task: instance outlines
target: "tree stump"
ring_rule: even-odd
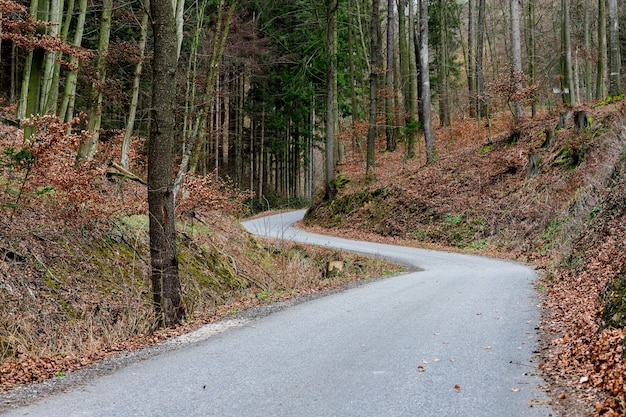
[[[589,126],[589,122],[590,116],[588,112],[583,110],[584,111],[576,111],[574,114],[574,122],[577,129],[579,131]]]
[[[528,179],[532,178],[538,174],[540,169],[541,161],[541,157],[539,153],[537,152],[533,152],[528,155],[529,162],[528,160],[528,165],[526,179]]]

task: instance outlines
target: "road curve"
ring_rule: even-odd
[[[353,289],[297,305],[251,322],[242,322],[206,339],[137,363],[59,395],[52,396],[27,407],[9,410],[6,416],[145,416],[296,417],[301,416],[366,417],[433,416],[492,417],[554,416],[537,370],[537,362],[532,359],[537,343],[536,329],[540,316],[532,281],[536,278],[533,270],[520,264],[474,256],[354,241],[316,235],[294,229],[290,225],[302,217],[303,210],[248,221],[243,224],[253,233],[381,256],[415,266],[418,271],[371,282]]]

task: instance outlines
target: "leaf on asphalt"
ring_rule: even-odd
[[[424,367],[420,365],[420,366],[417,367],[418,372],[425,372],[425,368]]]
[[[520,388],[516,387],[515,387],[510,390],[513,392],[519,392],[520,390]]]
[[[460,391],[461,389],[461,388],[459,384],[457,384],[454,386],[455,390]]]

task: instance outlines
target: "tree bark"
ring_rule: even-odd
[[[429,56],[428,33],[428,0],[419,0],[420,4],[420,61],[421,83],[422,88],[421,93],[423,127],[426,152],[426,164],[433,163],[436,159],[435,139],[432,125],[431,106],[430,78],[429,73]]]
[[[60,119],[68,122],[73,119],[74,107],[77,82],[79,59],[73,56],[70,59],[70,67],[72,68],[66,77],[66,84],[59,114]],[[85,24],[87,5],[87,0],[79,0],[79,12],[74,35],[73,44],[77,46],[81,46]]]
[[[606,0],[598,0],[598,47],[597,68],[596,91],[596,99],[599,100],[605,97],[606,93],[606,80],[607,60],[606,41],[607,43],[606,30]]]
[[[574,88],[574,81],[572,57],[570,13],[570,0],[562,0],[563,26],[562,24],[564,47],[564,63],[565,67],[563,76],[566,81],[565,86],[570,92],[563,95],[565,97],[569,106],[574,107],[576,102],[576,98]]]
[[[380,0],[372,0],[371,36],[370,53],[371,64],[369,100],[370,102],[370,111],[368,129],[366,159],[366,179],[370,180],[374,178],[375,160],[375,144],[377,124],[378,107],[378,77],[381,66],[380,57]]]
[[[522,69],[521,48],[521,40],[519,14],[519,0],[510,0],[511,30],[512,71],[512,82],[516,93],[520,91],[522,87],[521,80]],[[518,99],[513,102],[515,120],[518,121],[524,117],[523,107]]]
[[[96,60],[97,78],[92,84],[88,114],[89,118],[87,129],[92,135],[82,143],[79,149],[77,159],[80,160],[91,160],[97,151],[102,116],[103,96],[103,90],[106,79],[107,56],[108,52],[111,28],[112,10],[112,0],[104,0],[102,8],[100,31],[100,36],[98,48],[98,55]]]
[[[475,73],[476,77],[476,95],[477,101],[476,110],[477,114],[476,115],[479,120],[483,117],[487,115],[487,109],[484,92],[484,70],[483,66],[484,52],[484,41],[486,21],[486,0],[479,0],[478,12],[477,29],[476,52],[476,69]]]
[[[328,55],[327,82],[327,97],[326,105],[327,109],[326,128],[326,174],[325,197],[328,200],[332,200],[335,196],[337,192],[335,181],[335,169],[336,161],[335,150],[336,142],[335,133],[337,93],[337,74],[336,70],[337,60],[337,38],[336,15],[338,4],[337,0],[327,0],[327,16],[326,39],[326,47]]]
[[[476,117],[476,89],[475,82],[476,78],[475,73],[476,68],[475,57],[475,53],[476,21],[474,16],[476,7],[476,0],[468,0],[468,34],[467,61],[466,66],[468,87],[469,107],[469,117]]]
[[[610,64],[609,79],[609,96],[616,96],[621,94],[621,84],[620,80],[621,70],[620,35],[619,30],[619,20],[617,0],[607,0],[608,10],[609,36],[609,60]]]
[[[152,1],[150,6],[154,39],[153,80],[151,116],[151,124],[148,154],[148,196],[151,264],[151,276],[157,324],[161,326],[169,326],[182,322],[185,312],[182,301],[176,247],[175,206],[173,188],[173,168],[175,135],[176,71],[178,62],[175,11],[171,3],[166,1]]]
[[[386,62],[386,85],[387,89],[386,100],[386,151],[395,151],[396,145],[394,106],[394,99],[395,95],[394,88],[394,57],[395,41],[394,8],[395,0],[388,0],[387,5],[387,39]]]

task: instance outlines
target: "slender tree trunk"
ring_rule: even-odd
[[[358,109],[356,87],[357,82],[355,60],[354,53],[355,55],[354,28],[353,29],[354,21],[352,5],[353,0],[348,0],[346,13],[347,15],[348,43],[348,62],[350,86],[350,98],[352,125],[352,148],[355,150],[359,150],[358,134],[356,133],[355,124],[359,118]]]
[[[486,0],[478,0],[479,4],[478,9],[477,32],[476,49],[476,68],[475,72],[476,76],[476,96],[477,98],[476,115],[479,120],[483,117],[487,115],[487,109],[484,91],[484,70],[483,66],[484,54],[484,43],[486,20]]]
[[[574,87],[574,80],[572,56],[571,36],[570,13],[570,0],[562,0],[563,25],[562,25],[564,45],[564,77],[566,81],[566,88],[570,91],[564,95],[569,106],[574,107],[576,102],[576,97]]]
[[[28,97],[30,89],[29,86],[31,82],[32,69],[34,56],[34,50],[29,50],[24,63],[23,74],[17,111],[16,116],[18,120],[20,120],[26,117],[30,117],[35,114],[38,108],[31,104],[31,108],[28,110]],[[39,1],[37,0],[31,1],[29,12],[32,17],[38,16],[38,11]],[[28,137],[30,137],[31,132]],[[39,87],[37,87],[38,91]],[[26,131],[25,136],[26,138]]]
[[[387,40],[386,63],[386,85],[387,89],[386,100],[386,151],[395,151],[396,147],[395,123],[394,108],[394,99],[395,95],[394,88],[394,57],[395,41],[394,8],[395,0],[388,0],[387,7]]]
[[[606,28],[606,0],[598,0],[598,47],[597,68],[596,91],[596,99],[600,100],[606,96],[606,90],[607,52],[606,47],[607,43]]]
[[[530,83],[533,85],[537,82],[537,73],[536,50],[536,38],[535,34],[536,26],[536,18],[535,13],[536,9],[535,4],[535,0],[529,0],[528,7],[528,25],[529,39],[528,46]],[[531,114],[533,118],[536,116],[537,110],[537,101],[534,94],[531,103]]]
[[[326,128],[326,174],[325,197],[328,200],[332,200],[335,196],[337,192],[335,181],[335,169],[336,161],[335,150],[336,142],[335,133],[337,93],[337,75],[336,71],[337,59],[337,38],[336,15],[338,4],[337,0],[327,0],[326,50],[329,56],[327,74],[327,101],[326,105],[327,109]]]
[[[371,63],[369,100],[370,102],[370,111],[368,129],[366,161],[366,179],[369,180],[373,179],[375,175],[374,171],[375,167],[375,145],[377,125],[378,105],[378,80],[379,72],[381,67],[380,56],[380,0],[372,0],[373,5],[371,23],[371,46],[370,51]]]
[[[607,0],[608,10],[609,34],[609,60],[610,64],[609,79],[609,96],[616,96],[621,94],[621,84],[620,80],[621,72],[621,55],[620,51],[621,47],[619,25],[619,18],[617,0]]]
[[[475,74],[476,66],[474,48],[475,48],[476,26],[475,14],[476,4],[476,0],[468,0],[468,36],[467,61],[466,65],[467,69],[468,94],[469,100],[469,113],[470,117],[476,117],[476,78]]]
[[[520,91],[522,87],[521,78],[522,72],[521,47],[521,38],[519,14],[519,0],[510,0],[511,30],[512,69],[512,81],[516,92]],[[524,117],[524,111],[520,101],[516,100],[513,103],[515,120],[518,121]]]
[[[74,107],[77,82],[79,60],[75,57],[70,57],[70,68],[71,68],[66,77],[66,84],[59,114],[60,119],[68,122],[73,119]],[[74,38],[72,43],[77,46],[81,46],[84,31],[87,6],[87,0],[79,0],[79,9]]]
[[[415,0],[409,0],[408,33],[409,77],[409,98],[408,100],[409,104],[408,109],[409,116],[407,124],[407,158],[412,158],[416,157],[415,148],[418,124],[418,105],[417,101],[418,95],[418,90],[417,73],[418,73],[416,52],[415,11]]]
[[[175,14],[171,3],[166,1],[151,1],[152,25],[154,36],[153,82],[151,116],[151,125],[148,155],[148,193],[151,267],[151,276],[157,323],[162,326],[170,326],[181,322],[186,317],[182,301],[176,247],[175,206],[173,188],[173,169],[175,136],[176,70],[178,61]]]
[[[593,96],[592,83],[591,55],[591,4],[590,0],[584,0],[584,35],[585,65],[584,72],[585,94],[585,99],[587,102],[591,101]]]
[[[128,152],[130,148],[130,143],[134,127],[138,102],[140,88],[140,84],[143,67],[143,60],[145,56],[145,50],[147,42],[147,33],[149,16],[150,0],[144,0],[144,10],[140,25],[140,39],[138,47],[139,59],[135,67],[129,114],[122,144],[120,162],[121,166],[128,169],[129,165],[128,156]]]
[[[44,60],[44,66],[42,80],[41,94],[39,112],[41,114],[47,114],[52,111],[54,106],[48,101],[51,94],[56,63],[58,55],[56,51],[47,51]],[[62,12],[62,0],[51,0],[50,2],[49,19],[50,25],[47,30],[47,34],[53,38],[58,38],[59,36]]]
[[[421,81],[422,88],[421,95],[423,121],[423,125],[426,154],[426,164],[433,163],[437,157],[435,146],[435,139],[432,125],[431,106],[430,78],[429,73],[429,55],[428,32],[428,0],[419,0],[420,4],[420,59]]]
[[[447,13],[447,0],[439,0],[439,5],[440,11],[439,16],[440,20],[439,23],[439,54],[438,67],[440,87],[439,101],[440,119],[440,126],[451,126],[451,113],[449,100],[448,73],[448,62],[449,58],[448,54]]]
[[[104,0],[101,17],[100,32],[100,36],[98,48],[98,55],[96,60],[97,76],[97,80],[92,84],[92,88],[88,113],[89,119],[87,129],[92,135],[81,144],[78,153],[77,160],[91,160],[97,151],[102,116],[103,100],[103,91],[106,80],[107,59],[111,29],[112,7],[112,0]]]

